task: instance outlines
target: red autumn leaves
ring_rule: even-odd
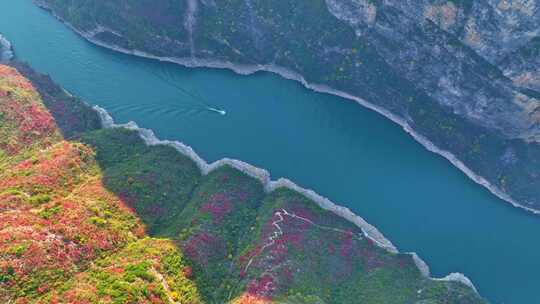
[[[3,122],[0,126],[0,132],[3,136],[0,139],[0,148],[9,155],[13,155],[17,153],[22,149],[48,140],[57,130],[53,117],[41,103],[33,86],[24,78],[17,73],[15,69],[4,66],[0,66],[0,118]]]

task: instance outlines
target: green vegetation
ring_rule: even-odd
[[[184,259],[173,243],[167,240],[144,238],[127,246],[115,254],[99,260],[85,272],[68,281],[56,291],[51,292],[38,300],[44,303],[51,301],[64,301],[68,300],[77,303],[97,303],[104,300],[111,303],[170,303],[169,299],[192,304],[201,303],[195,285],[186,277],[182,271],[186,266]]]
[[[49,110],[59,104],[78,101],[60,90],[53,94],[45,93],[51,82],[26,68],[27,77],[40,80],[39,89],[49,100],[44,104],[32,85],[13,68],[0,65],[0,129],[9,139],[0,142],[3,169],[0,173],[0,302],[31,303],[289,303],[485,303],[469,288],[459,283],[434,281],[422,276],[409,255],[390,253],[375,245],[358,227],[322,208],[299,193],[283,188],[267,194],[259,181],[232,167],[224,166],[203,177],[193,161],[167,146],[146,146],[136,132],[124,129],[100,129],[92,122],[95,118],[88,106],[76,105],[72,116],[90,121],[74,123],[74,131],[62,113]],[[22,138],[32,145],[21,146],[16,142]],[[15,124],[12,119],[20,119],[23,123]]]
[[[121,197],[132,207],[138,210],[140,218],[148,225],[151,233],[163,226],[167,226],[174,215],[178,214],[188,200],[201,175],[195,163],[172,148],[164,146],[152,147],[147,147],[135,132],[126,130],[99,130],[82,136],[82,141],[94,148],[99,165],[103,168],[104,183],[107,188]]]

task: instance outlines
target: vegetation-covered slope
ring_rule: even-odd
[[[538,66],[534,51],[540,26],[540,4],[537,0],[523,1],[465,1],[341,0],[277,1],[255,0],[202,1],[90,0],[36,0],[38,4],[50,10],[92,40],[129,52],[136,50],[167,58],[173,57],[189,65],[248,65],[256,68],[281,67],[300,75],[309,83],[321,84],[363,99],[385,110],[442,150],[451,153],[475,174],[484,178],[492,191],[527,208],[540,210],[540,106],[538,89],[539,77],[534,67]]]
[[[95,158],[92,148],[75,140],[69,140],[61,134],[75,135],[98,128],[98,117],[91,109],[68,95],[42,76],[35,74],[26,66],[19,65],[21,70],[31,75],[44,97],[44,103],[32,84],[11,67],[0,66],[0,129],[2,134],[0,149],[0,250],[0,303],[134,303],[135,299],[140,303],[169,303],[169,297],[181,295],[188,299],[197,299],[196,289],[182,273],[184,261],[172,241],[145,239],[144,226],[127,200],[107,189],[103,182],[103,173]],[[168,290],[162,282],[162,276],[170,281]]]
[[[88,107],[53,84],[49,78],[37,74],[25,65],[13,63],[32,83],[12,67],[0,66],[0,256],[0,302],[11,303],[326,303],[485,303],[472,289],[458,282],[435,281],[422,276],[410,255],[390,253],[366,238],[358,227],[322,208],[299,193],[283,188],[267,194],[259,181],[227,165],[203,176],[192,160],[168,146],[146,146],[136,132],[121,128],[100,129],[97,115]]]

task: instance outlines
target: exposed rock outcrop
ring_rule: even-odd
[[[12,59],[14,54],[13,51],[11,43],[4,37],[0,34],[0,62],[6,62]]]

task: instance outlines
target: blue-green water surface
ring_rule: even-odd
[[[45,12],[32,5],[30,0],[1,0],[0,5],[0,30],[14,45],[19,58],[30,63],[38,71],[49,74],[61,85],[90,103],[105,107],[119,122],[133,120],[144,127],[153,129],[160,138],[179,140],[193,146],[200,155],[210,161],[225,157],[237,158],[267,169],[276,177],[285,176],[351,209],[376,226],[403,251],[416,251],[430,266],[435,277],[454,272],[463,272],[475,283],[481,294],[495,303],[540,303],[540,244],[537,240],[540,229],[540,218],[504,203],[470,180],[445,160],[427,151],[397,126],[379,115],[341,98],[312,92],[295,83],[267,73],[239,76],[229,71],[205,69],[193,69],[122,55],[95,46],[83,40]],[[227,110],[225,117],[206,108],[212,107]],[[195,93],[202,98],[192,98]]]

